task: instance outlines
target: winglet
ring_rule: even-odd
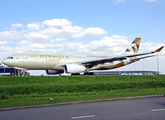
[[[155,50],[155,52],[159,52],[165,47],[163,46]]]

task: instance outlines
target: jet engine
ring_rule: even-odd
[[[47,75],[51,75],[60,74],[64,72],[63,70],[58,71],[56,70],[46,70]]]
[[[65,67],[65,71],[68,73],[77,73],[84,72],[86,69],[86,67],[82,65],[76,64],[66,64]]]

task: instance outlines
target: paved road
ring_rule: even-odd
[[[1,111],[0,114],[0,120],[81,120],[131,120],[165,120],[165,98],[163,97],[158,97],[154,98],[147,98],[141,99],[123,100],[111,101],[101,102],[89,103],[77,104],[67,105],[57,106],[45,107],[37,108],[21,109],[17,110]]]

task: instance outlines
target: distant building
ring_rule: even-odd
[[[13,69],[15,68],[3,66],[0,64],[0,76],[20,76],[25,75],[26,76],[30,76],[30,73],[24,71],[22,74],[21,70]]]
[[[95,71],[94,72],[93,71],[94,75],[156,75],[159,73],[156,71],[97,71],[99,72]]]

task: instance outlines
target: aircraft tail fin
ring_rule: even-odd
[[[135,39],[129,46],[125,51],[123,54],[124,55],[134,54],[138,53],[139,48],[140,46],[141,38],[135,38]],[[135,57],[134,56],[134,58],[135,58]]]

